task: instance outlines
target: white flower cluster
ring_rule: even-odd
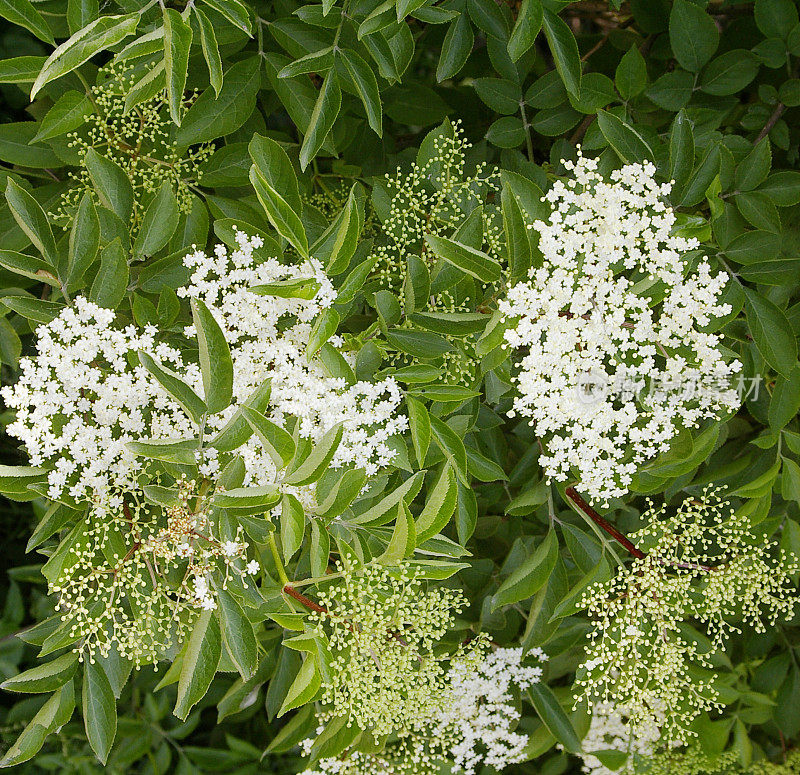
[[[512,686],[522,690],[540,681],[543,669],[539,666],[529,667],[521,665],[523,656],[521,648],[501,648],[489,653],[477,666],[455,664],[450,674],[450,684],[441,713],[435,727],[437,735],[454,740],[447,755],[455,762],[453,772],[474,775],[483,764],[499,770],[523,760],[528,737],[513,730],[521,715],[513,705]],[[548,657],[541,649],[535,648],[526,655],[544,661]]]
[[[319,263],[313,259],[294,265],[285,265],[271,257],[263,258],[257,253],[263,244],[262,238],[237,231],[237,248],[229,252],[225,245],[218,245],[211,256],[198,249],[185,258],[185,265],[193,271],[189,284],[177,291],[180,296],[199,299],[206,303],[220,325],[230,346],[234,369],[234,408],[212,420],[221,428],[240,402],[244,402],[267,378],[271,379],[271,418],[280,424],[287,415],[298,418],[300,435],[316,441],[338,423],[344,423],[342,441],[332,461],[334,467],[352,464],[371,475],[391,461],[396,453],[387,443],[389,438],[403,432],[407,426],[406,418],[396,412],[402,398],[399,387],[392,377],[377,383],[359,382],[349,387],[343,379],[328,376],[316,362],[308,363],[305,354],[313,320],[335,300],[335,291]],[[255,439],[240,451],[248,468],[249,480],[258,483],[271,482],[274,471],[271,461],[260,449]],[[304,279],[318,287],[311,299],[261,295],[250,290],[254,286]],[[195,368],[192,379],[199,383],[199,371]],[[188,327],[186,333],[193,336],[194,328]]]
[[[137,332],[131,325],[123,329],[114,327],[115,314],[80,297],[51,322],[37,329],[36,356],[20,359],[21,377],[15,385],[1,388],[6,405],[16,411],[16,420],[7,427],[8,434],[24,442],[33,466],[50,466],[48,496],[55,501],[65,493],[75,501],[90,500],[101,506],[122,507],[121,491],[134,489],[143,464],[127,447],[129,441],[152,437],[186,437],[194,432],[191,421],[142,366],[135,365],[137,349],[152,353],[163,363],[177,370],[182,367],[179,352],[157,341],[153,326]]]
[[[563,482],[575,471],[588,495],[602,501],[624,494],[640,464],[662,452],[682,427],[691,427],[721,410],[737,408],[739,399],[730,377],[742,367],[738,360],[726,364],[719,350],[720,336],[700,330],[714,318],[726,314],[730,306],[717,301],[726,281],[720,275],[712,276],[704,258],[691,273],[686,252],[698,246],[697,241],[673,235],[677,217],[663,201],[671,186],[655,182],[653,164],[632,164],[612,173],[608,182],[597,171],[597,161],[580,157],[577,163],[563,162],[574,174],[574,180],[556,182],[544,198],[554,206],[549,221],[534,222],[544,263],[530,271],[530,279],[513,287],[499,306],[511,325],[505,336],[508,344],[522,351],[514,411],[529,420],[546,447],[541,461],[548,476]]]
[[[451,772],[461,775],[474,775],[486,765],[497,771],[524,760],[528,736],[513,730],[521,716],[513,703],[512,687],[522,690],[541,680],[542,667],[523,666],[522,648],[499,648],[477,661],[471,657],[454,661],[439,692],[424,702],[417,717],[381,753],[369,754],[353,751],[341,757],[319,760],[315,770],[306,770],[301,775],[431,775],[442,772],[442,762],[451,761]],[[527,656],[544,662],[548,656],[539,649],[533,649]],[[307,756],[314,740],[306,740],[301,746]]]
[[[654,754],[661,737],[660,728],[656,723],[652,722],[638,728],[634,736],[626,722],[627,712],[625,708],[617,706],[609,702],[597,703],[593,708],[590,727],[582,742],[583,754],[583,772],[592,775],[625,775],[636,772],[635,763],[635,756],[650,757]],[[622,768],[610,769],[594,754],[606,751],[616,751],[628,754],[628,758]]]

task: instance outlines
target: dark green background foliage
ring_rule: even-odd
[[[209,143],[180,213],[171,193],[145,192],[135,206],[119,180],[91,178],[105,212],[99,246],[120,240],[125,279],[112,283],[94,256],[83,273],[69,273],[70,222],[51,218],[55,243],[42,245],[37,230],[24,230],[6,202],[0,205],[0,248],[31,256],[27,267],[0,255],[0,355],[4,383],[14,382],[20,354],[30,351],[33,327],[53,315],[63,292],[89,292],[116,306],[121,319],[178,329],[175,289],[187,279],[180,260],[190,245],[215,242],[214,222],[228,217],[268,232],[270,224],[250,184],[248,144],[255,133],[281,141],[296,169],[314,228],[339,211],[356,180],[370,193],[377,177],[411,164],[426,133],[446,120],[459,121],[470,143],[467,171],[484,161],[544,187],[578,145],[611,163],[653,160],[662,178],[675,180],[671,202],[718,268],[731,273],[726,343],[743,362],[746,378],[762,375],[764,389],[712,432],[683,435],[670,452],[640,472],[634,492],[607,512],[622,530],[636,530],[647,495],[672,501],[708,482],[727,484],[738,505],[746,504],[759,539],[778,540],[786,550],[800,554],[800,369],[797,358],[800,311],[800,25],[794,0],[759,0],[755,3],[652,0],[565,3],[557,0],[326,0],[320,5],[292,1],[208,0],[145,5],[144,0],[0,0],[0,189],[23,190],[48,213],[57,213],[81,159],[67,134],[83,132],[98,69],[116,57],[124,62],[138,101],[166,88],[163,118],[177,153]],[[482,406],[470,390],[426,397],[437,416],[455,415],[468,452],[456,516],[444,532],[471,551],[470,566],[456,577],[472,603],[464,617],[499,643],[542,644],[552,657],[546,681],[569,713],[571,684],[589,624],[579,613],[550,620],[556,606],[593,575],[602,551],[587,524],[555,493],[560,549],[553,573],[539,583],[535,566],[524,598],[494,599],[502,581],[532,558],[549,528],[547,497],[530,428],[508,418],[508,366],[489,347],[474,387],[487,397]],[[79,689],[74,713],[19,772],[297,772],[302,766],[293,743],[314,729],[310,712],[274,720],[300,656],[273,644],[280,630],[262,633],[263,659],[248,681],[221,672],[184,722],[172,715],[177,687],[149,668],[136,673],[118,693],[117,734],[106,767],[98,763],[87,738]],[[735,636],[717,666],[728,709],[718,717],[701,719],[702,745],[712,753],[730,747],[744,766],[765,755],[776,761],[800,739],[800,620],[757,634]],[[37,664],[37,649],[15,634],[53,614],[40,569],[43,556],[25,544],[45,509],[40,499],[28,503],[5,477],[1,521],[4,605],[0,626],[0,673],[4,679]],[[532,720],[532,761],[508,769],[512,773],[578,773],[580,762],[554,746],[571,739],[559,715],[545,720],[556,738]],[[3,693],[0,723],[4,751],[51,695]],[[377,320],[383,334],[394,320],[370,292],[362,291],[341,311],[355,335]],[[380,364],[381,349],[362,341],[361,371],[372,374]],[[2,463],[24,466],[24,455],[4,437]],[[571,721],[581,731],[587,720],[577,713]]]

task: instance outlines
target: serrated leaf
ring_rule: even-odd
[[[222,329],[206,305],[199,299],[191,299],[192,317],[198,341],[199,357],[205,400],[205,406],[210,414],[217,414],[227,408],[231,403],[233,394],[233,365],[229,347]]]

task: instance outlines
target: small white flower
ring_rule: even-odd
[[[250,560],[245,567],[245,572],[250,575],[254,575],[259,572],[260,568],[258,561],[254,560]]]

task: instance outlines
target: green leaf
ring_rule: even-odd
[[[494,282],[500,278],[502,271],[498,262],[483,252],[470,247],[454,240],[429,234],[424,236],[426,242],[434,254],[444,259],[464,272],[484,282]]]
[[[127,447],[135,454],[145,458],[186,465],[192,465],[196,463],[196,453],[198,446],[196,439],[156,439],[158,440],[128,442]]]
[[[288,475],[283,480],[284,484],[299,486],[310,484],[318,480],[327,468],[337,449],[342,437],[342,425],[338,424],[325,433],[321,440],[314,446],[310,454],[297,465],[291,469]]]
[[[39,710],[5,754],[0,763],[0,767],[9,767],[29,760],[40,750],[47,736],[67,723],[73,714],[75,703],[74,687],[73,682],[69,681],[52,695]]]
[[[317,668],[315,659],[309,655],[304,661],[293,682],[289,688],[285,698],[277,714],[279,718],[289,711],[309,702],[315,697],[321,686],[321,677]]]
[[[94,280],[89,295],[89,299],[100,306],[109,309],[116,309],[124,298],[127,291],[129,279],[129,271],[125,252],[118,236],[101,251],[100,267]]]
[[[21,296],[7,296],[2,298],[2,305],[31,321],[38,324],[50,322],[64,310],[66,305],[59,302],[54,302]],[[0,250],[0,265],[2,265],[2,254]]]
[[[321,87],[307,127],[305,131],[299,157],[301,169],[305,170],[309,163],[317,154],[333,126],[341,106],[341,93],[336,76],[332,69],[325,77]]]
[[[0,267],[25,277],[49,284],[54,287],[59,287],[60,283],[54,272],[54,268],[44,260],[13,251],[0,249]]]
[[[355,51],[348,49],[341,49],[341,58],[354,85],[364,107],[370,126],[378,136],[382,137],[382,108],[379,88],[373,70],[367,64]]]
[[[532,47],[543,23],[543,10],[541,0],[523,0],[518,12],[516,21],[507,45],[508,52],[512,60],[516,62],[522,55]]]
[[[231,404],[233,393],[233,366],[229,347],[222,329],[206,305],[199,299],[191,299],[192,317],[198,341],[199,357],[206,407],[210,414],[219,414]]]
[[[520,117],[516,116],[503,116],[492,123],[486,134],[486,139],[495,146],[502,148],[514,148],[519,146],[525,141],[526,131],[524,126]]]
[[[225,74],[219,93],[211,86],[201,94],[186,113],[175,135],[175,142],[178,147],[186,148],[197,143],[215,141],[241,127],[253,112],[260,83],[260,70],[261,60],[257,57],[249,57],[230,66]]]
[[[223,82],[223,68],[216,36],[213,26],[205,13],[195,6],[193,10],[199,28],[202,51],[209,71],[209,81],[217,97],[219,96]]]
[[[296,76],[311,73],[323,74],[329,71],[334,63],[334,50],[333,46],[327,46],[297,59],[293,60],[279,71],[278,78],[292,78]]]
[[[250,509],[252,508],[271,507],[279,501],[281,496],[277,487],[271,485],[235,488],[215,493],[213,500],[214,504],[222,508]]]
[[[250,180],[254,187],[258,198],[270,221],[278,233],[294,247],[302,257],[307,258],[309,254],[307,237],[300,217],[279,192],[262,177],[255,164],[250,170]]]
[[[24,189],[17,184],[12,178],[8,178],[6,188],[6,199],[12,214],[17,223],[51,267],[56,267],[58,259],[54,236],[46,215],[39,203]]]
[[[558,555],[558,541],[555,531],[551,528],[544,540],[531,555],[526,558],[502,584],[493,598],[492,607],[493,611],[502,606],[510,605],[533,596],[547,581],[555,566]]]
[[[322,311],[316,320],[309,334],[308,342],[306,352],[306,358],[310,362],[315,354],[322,348],[335,333],[338,327],[340,320],[340,315],[334,308],[329,308]]]
[[[313,299],[316,295],[320,288],[320,282],[313,278],[295,278],[249,287],[250,291],[259,295],[272,296],[283,298],[297,298],[307,300]],[[341,299],[337,295],[337,302]]]
[[[631,126],[613,114],[606,111],[599,111],[597,116],[598,126],[605,139],[625,164],[654,160],[653,150],[640,134]]]
[[[74,676],[78,665],[78,655],[73,652],[69,652],[46,663],[37,665],[4,681],[0,686],[3,690],[24,693],[41,693],[53,691],[62,686]]]
[[[788,39],[789,34],[798,23],[798,12],[794,3],[789,0],[756,0],[754,7],[754,15],[757,28],[768,38]]]
[[[204,3],[225,17],[233,24],[250,36],[251,30],[250,15],[248,6],[238,0],[203,0]]]
[[[615,76],[615,85],[623,99],[627,100],[642,93],[647,85],[647,69],[645,60],[639,50],[639,46],[634,43],[623,56],[616,69]]]
[[[407,394],[405,398],[409,416],[409,422],[413,445],[419,468],[423,468],[425,459],[429,445],[431,436],[430,418],[427,410],[421,402]]]
[[[182,119],[182,110],[184,93],[188,71],[189,54],[193,35],[191,27],[176,10],[169,8],[163,8],[164,36],[164,58],[166,77],[167,101],[171,118],[176,125],[180,126]]]
[[[293,212],[300,217],[303,207],[295,170],[285,150],[273,139],[256,134],[252,138],[248,146],[249,155],[260,177],[283,198]]]
[[[716,51],[719,44],[719,32],[713,19],[705,11],[702,6],[687,0],[675,0],[672,6],[669,22],[669,34],[671,47],[680,65],[691,72],[698,72],[711,58]]]
[[[564,712],[552,691],[546,684],[540,682],[529,687],[527,691],[530,701],[543,723],[551,733],[564,747],[570,753],[579,754],[582,749],[580,741],[571,722]]]
[[[543,27],[557,70],[568,92],[577,98],[580,94],[581,86],[581,62],[576,40],[572,32],[564,21],[546,7],[543,12]]]
[[[41,40],[49,44],[54,45],[53,35],[43,16],[35,9],[29,0],[0,0],[0,16],[15,24],[25,28]]]
[[[38,56],[26,55],[0,60],[0,83],[8,84],[9,83],[15,84],[32,83],[35,79],[42,68],[46,58],[43,56]]]
[[[424,474],[419,471],[366,511],[350,519],[350,523],[373,526],[384,524],[390,520],[385,516],[398,505],[401,500],[408,502],[414,497],[422,486]]]
[[[133,212],[134,196],[133,187],[128,175],[115,161],[98,153],[94,148],[90,148],[86,154],[84,164],[102,204],[114,213],[127,225]]]
[[[457,483],[454,469],[448,463],[443,469],[433,489],[430,493],[423,509],[416,521],[416,537],[417,545],[421,545],[426,541],[439,533],[447,525],[455,510],[457,503]]]
[[[85,192],[81,200],[70,232],[67,277],[66,283],[68,288],[73,288],[82,280],[85,273],[96,259],[100,243],[100,225],[95,206],[89,192]]]
[[[99,660],[88,661],[84,662],[84,671],[82,687],[82,709],[87,738],[95,754],[102,764],[106,762],[117,731],[117,711],[116,700],[108,677]]]
[[[47,59],[33,85],[30,96],[31,100],[48,83],[72,71],[99,52],[112,47],[136,31],[141,16],[137,13],[115,16],[102,16],[74,34],[66,41],[58,46]]]
[[[436,72],[437,81],[442,82],[455,76],[464,66],[473,48],[474,42],[474,35],[467,14],[462,11],[450,24],[445,35]]]
[[[734,182],[735,188],[739,191],[751,191],[764,181],[768,176],[772,162],[771,146],[768,136],[761,140],[739,164],[736,169]]]
[[[455,470],[459,478],[465,485],[469,485],[467,467],[466,450],[461,439],[446,422],[434,415],[430,415],[431,430],[434,441]]]
[[[99,14],[99,0],[68,0],[67,5],[67,20],[70,34],[74,34],[98,18]]]
[[[223,588],[216,589],[222,639],[227,651],[243,680],[249,680],[255,673],[258,666],[258,646],[253,626],[245,615],[241,606],[231,594]]]
[[[787,377],[779,376],[776,380],[769,407],[768,417],[770,427],[776,430],[783,428],[800,412],[800,365],[795,365]]]
[[[363,206],[362,202],[363,188],[356,182],[351,188],[344,206],[330,225],[316,241],[311,250],[312,254],[324,264],[329,275],[337,275],[346,269],[358,246],[358,241],[363,224]]]
[[[716,96],[725,96],[734,94],[744,89],[756,76],[759,70],[759,63],[755,56],[749,51],[742,49],[736,49],[725,53],[711,61],[703,71],[700,81],[700,87],[704,92]]]
[[[682,189],[694,167],[695,149],[692,126],[684,112],[680,111],[673,122],[670,134],[669,157],[669,176],[674,182],[673,190],[675,198],[679,200]]]
[[[231,451],[237,449],[249,439],[253,432],[251,427],[245,418],[241,405],[226,424],[208,443],[221,451]],[[248,397],[244,404],[262,413],[268,410],[271,390],[271,384],[268,378]]]
[[[221,657],[221,636],[219,624],[213,611],[204,610],[192,627],[190,636],[183,653],[183,659],[178,682],[176,704],[173,712],[178,718],[185,720],[193,706],[205,696],[216,672]]]
[[[749,288],[743,286],[747,324],[756,346],[769,364],[785,377],[789,377],[797,362],[797,341],[793,330],[784,313],[768,299]]]
[[[273,423],[261,413],[245,405],[241,409],[242,414],[258,436],[262,444],[278,468],[281,469],[287,466],[295,454],[295,442],[291,435],[281,427]]]
[[[73,131],[83,125],[87,116],[93,111],[92,103],[86,95],[76,91],[68,91],[60,97],[40,122],[39,130],[33,138],[32,143],[61,136]]]
[[[170,181],[165,181],[151,201],[144,214],[133,248],[134,256],[138,259],[151,256],[167,244],[177,228],[180,215],[177,202]]]
[[[404,559],[412,555],[417,544],[417,540],[414,520],[407,506],[402,500],[398,505],[397,515],[391,538],[386,549],[376,560],[380,563],[386,565],[398,565]]]
[[[452,350],[452,346],[447,340],[440,336],[430,332],[406,328],[397,328],[387,331],[386,338],[389,344],[396,349],[418,358],[436,358]]]
[[[204,417],[208,410],[204,403],[191,387],[181,380],[177,375],[163,367],[148,354],[139,350],[139,359],[142,366],[147,369],[172,398],[176,400],[197,425],[201,425]]]

